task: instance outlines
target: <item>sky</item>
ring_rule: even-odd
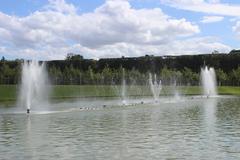
[[[0,57],[4,56],[7,59],[30,59],[45,60],[64,59],[68,53],[80,54],[87,58],[93,59],[119,57],[134,57],[143,56],[147,54],[156,56],[173,55],[206,54],[215,51],[223,53],[227,53],[233,49],[240,49],[240,1],[236,0],[92,0],[90,1],[80,0],[9,0],[7,1],[0,1]]]

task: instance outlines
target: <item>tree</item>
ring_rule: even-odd
[[[215,50],[211,53],[214,54],[219,54],[219,51]]]
[[[1,61],[4,62],[5,61],[5,57],[3,56],[2,55]]]
[[[238,85],[239,87],[240,83],[240,67],[236,68],[238,69],[232,70],[232,73],[230,75],[232,82],[233,85]]]
[[[2,65],[0,70],[1,76],[1,80],[2,78],[3,83],[8,84],[12,84],[15,80],[16,70],[9,67],[9,65],[5,63],[2,64],[4,65]]]
[[[216,74],[219,87],[220,86],[224,84],[225,84],[228,79],[228,77],[226,73],[221,69],[220,68],[216,70]]]
[[[95,80],[95,78],[93,70],[91,67],[92,66],[89,66],[87,71],[86,72],[85,77],[88,81],[88,83],[93,84],[94,84]]]
[[[171,83],[171,79],[173,75],[172,76],[172,71],[165,66],[164,67],[161,71],[161,75],[160,73],[161,77],[161,80],[166,84],[170,84]]]
[[[108,65],[106,65],[102,72],[102,75],[104,79],[104,84],[111,84],[112,82],[112,72]]]
[[[185,83],[193,85],[194,83],[196,85],[199,81],[199,74],[198,74],[194,72],[192,72],[192,70],[190,68],[184,67],[184,70],[182,71]]]
[[[54,82],[54,84],[59,84],[61,81],[62,73],[60,69],[54,66],[52,66],[49,70],[50,77],[52,82]]]
[[[84,59],[82,55],[72,53],[68,53],[66,59],[67,60],[74,61],[79,60],[83,60]]]
[[[239,54],[240,52],[240,50],[238,50],[234,49],[230,51],[229,54]]]

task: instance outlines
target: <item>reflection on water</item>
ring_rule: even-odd
[[[204,146],[207,153],[203,155],[206,160],[209,156],[210,157],[213,159],[218,159],[222,156],[218,157],[219,155],[215,153],[216,151],[221,153],[216,143],[215,142],[217,137],[216,126],[216,111],[217,99],[215,98],[211,98],[213,99],[208,99],[203,103],[204,115],[204,121],[205,131],[203,136],[205,136],[205,138],[203,138],[203,148]]]
[[[240,159],[240,107],[238,106],[240,99],[236,98],[210,98],[208,99],[188,99],[184,101],[174,103],[164,102],[164,100],[159,104],[140,105],[128,107],[120,107],[108,108],[100,110],[78,111],[61,113],[36,115],[16,114],[0,114],[0,159],[85,159],[89,160],[96,159],[104,160],[109,159],[129,159],[133,160],[146,159]]]

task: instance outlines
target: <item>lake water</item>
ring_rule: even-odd
[[[1,107],[0,114],[0,159],[8,160],[19,159],[54,159],[77,159],[91,160],[96,159],[103,160],[126,159],[124,160],[169,159],[240,159],[240,98],[232,97],[204,98],[194,97],[194,99],[189,98],[185,98],[178,101],[167,98],[161,98],[159,104],[151,103],[146,99],[144,104],[125,106],[113,105],[120,103],[116,100],[96,100],[70,101],[54,102],[54,104],[48,106],[48,112],[36,111],[29,115],[20,112],[14,108],[7,109]],[[130,101],[128,103],[135,103],[137,100]]]

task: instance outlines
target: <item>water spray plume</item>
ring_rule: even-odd
[[[210,96],[215,96],[217,95],[216,82],[216,76],[214,68],[210,67],[209,69],[206,65],[205,67],[201,69],[201,80],[202,84],[203,92],[204,95],[209,97]]]
[[[19,98],[19,105],[23,107],[26,107],[27,111],[27,113],[29,113],[34,104],[34,106],[38,106],[39,104],[47,101],[48,89],[47,85],[48,83],[47,73],[45,67],[44,63],[40,63],[37,61],[24,61],[23,65],[22,66],[22,74],[20,91]]]
[[[152,75],[153,74],[149,73],[149,82],[152,93],[154,97],[154,100],[157,102],[159,98],[160,93],[162,89],[161,80],[157,81],[157,77],[155,73],[154,75],[154,79],[153,81]]]

